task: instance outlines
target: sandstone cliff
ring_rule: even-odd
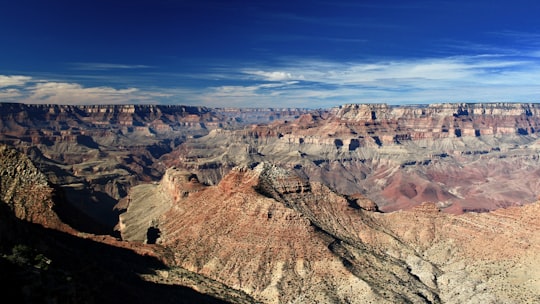
[[[160,179],[168,167],[175,166],[189,170],[197,170],[202,183],[215,184],[235,166],[270,161],[294,169],[311,180],[320,182],[343,194],[361,193],[374,200],[383,212],[411,208],[425,201],[434,201],[446,212],[485,211],[534,201],[540,190],[540,185],[533,181],[538,177],[539,146],[537,133],[539,121],[538,105],[534,104],[508,103],[446,104],[392,106],[383,104],[346,105],[326,110],[284,109],[211,109],[202,107],[149,105],[87,106],[0,104],[0,140],[27,152],[52,182],[64,188],[70,202],[80,202],[76,207],[108,227],[114,227],[117,214],[107,214],[128,192],[133,185]]]

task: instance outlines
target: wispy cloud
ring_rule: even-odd
[[[533,57],[516,57],[500,55],[478,55],[476,56],[457,56],[442,58],[417,59],[364,62],[340,62],[309,60],[293,60],[282,63],[279,67],[262,67],[242,70],[251,80],[260,83],[241,86],[212,88],[204,96],[206,102],[210,103],[213,97],[217,103],[230,99],[237,103],[259,101],[267,102],[271,105],[285,106],[289,104],[299,103],[316,107],[324,107],[353,102],[361,103],[382,102],[397,104],[402,103],[425,103],[455,101],[483,102],[488,101],[519,101],[536,102],[540,101],[540,63]],[[277,84],[274,88],[260,89],[264,83]]]
[[[13,100],[13,99],[21,97],[22,95],[21,91],[18,89],[13,88],[10,88],[6,89],[0,90],[0,99],[7,100]]]
[[[261,78],[268,81],[287,81],[295,79],[298,80],[304,79],[305,78],[301,75],[294,75],[294,74],[290,72],[280,71],[253,71],[248,70],[244,71],[244,73],[249,75],[253,75]]]
[[[30,94],[24,102],[33,103],[75,104],[94,104],[105,103],[109,104],[126,103],[126,102],[136,100],[136,94],[138,90],[134,88],[122,89],[116,89],[108,87],[95,87],[85,88],[79,84],[71,83],[48,82],[44,83],[38,83],[34,86],[29,88]]]
[[[296,81],[287,81],[283,82],[267,83],[252,85],[239,85],[223,86],[208,88],[203,91],[198,97],[206,106],[231,107],[262,107],[281,106],[289,102],[289,106],[292,106],[293,102],[280,98],[285,94],[286,96],[291,88],[299,83]]]
[[[292,63],[275,70],[244,70],[244,73],[258,77],[261,81],[302,80],[320,83],[339,85],[376,85],[385,87],[395,82],[415,82],[420,86],[420,81],[429,82],[466,81],[482,82],[492,80],[505,71],[519,70],[523,73],[533,70],[537,66],[532,60],[501,58],[492,58],[484,56],[477,56],[467,57],[457,57],[411,60],[370,62],[366,63],[346,63],[323,61],[303,61]],[[505,80],[512,82],[512,78]]]
[[[191,77],[189,73],[156,75],[151,73],[139,75],[140,79],[133,83],[114,81],[104,86],[91,86],[85,83],[81,77],[69,80],[52,79],[19,75],[0,75],[0,97],[2,101],[20,101],[30,103],[103,104],[138,103],[176,103],[226,107],[329,107],[347,103],[368,103],[381,102],[394,104],[409,103],[509,101],[520,102],[540,102],[540,60],[534,51],[518,55],[511,53],[412,59],[374,60],[347,62],[311,59],[285,58],[270,65],[247,63],[242,66],[221,66],[217,69],[198,71]],[[167,84],[137,85],[145,83],[144,77],[167,79]]]
[[[509,30],[504,30],[506,31],[492,32],[491,31],[491,35],[503,37],[507,38],[514,42],[522,45],[526,45],[539,46],[540,44],[540,33],[534,32],[513,31]]]
[[[77,63],[71,63],[70,65],[73,69],[77,70],[96,71],[118,70],[119,69],[123,70],[130,69],[145,69],[152,68],[152,66],[144,65],[131,65],[125,64],[105,63],[83,62]]]
[[[9,76],[4,75],[0,75],[0,88],[7,87],[17,86],[21,86],[25,84],[31,80],[32,78],[28,76],[15,75]]]
[[[14,101],[28,103],[69,104],[115,104],[138,103],[158,103],[164,99],[171,97],[173,95],[157,90],[142,90],[134,87],[122,88],[115,88],[107,86],[102,86],[86,87],[80,84],[71,82],[61,82],[35,78],[28,76],[20,76],[0,75],[0,101]]]

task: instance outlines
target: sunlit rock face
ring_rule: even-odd
[[[132,189],[134,197],[143,198],[132,201],[133,208],[128,208],[126,216],[144,206],[155,211],[156,197],[161,194],[166,208],[153,215],[155,228],[159,230],[158,244],[174,251],[174,264],[203,275],[247,294],[264,303],[312,302],[389,303],[403,302],[420,303],[483,303],[499,299],[522,304],[540,299],[540,292],[535,283],[540,273],[531,270],[538,261],[540,238],[534,236],[540,227],[537,222],[539,203],[499,210],[495,212],[454,215],[443,213],[435,203],[426,202],[406,212],[378,213],[376,204],[359,194],[346,197],[336,193],[320,183],[311,183],[294,172],[264,161],[253,167],[234,167],[217,185],[202,187],[191,173],[175,169],[158,184],[137,186]],[[126,236],[139,225],[133,222],[123,228]],[[134,221],[148,222],[148,218],[132,217]],[[171,190],[171,180],[176,190]],[[515,282],[511,277],[521,278]]]
[[[0,140],[23,150],[35,161],[39,162],[48,178],[64,188],[71,201],[78,201],[86,213],[110,226],[115,226],[116,216],[102,216],[119,202],[123,202],[130,188],[140,183],[159,180],[171,165],[195,172],[202,184],[217,184],[233,167],[268,161],[293,169],[298,173],[346,195],[361,193],[377,203],[379,209],[387,212],[413,207],[425,201],[433,201],[445,212],[485,211],[534,201],[540,190],[534,181],[538,175],[537,134],[539,120],[538,105],[513,103],[460,103],[400,106],[377,104],[350,104],[326,110],[284,109],[247,109],[149,105],[84,106],[0,104]],[[103,202],[101,210],[85,208],[93,201]]]
[[[61,221],[53,210],[55,204],[53,200],[53,190],[49,185],[46,176],[40,172],[28,158],[14,149],[5,145],[0,145],[0,202],[6,204],[17,218],[31,222],[37,223],[44,226],[64,230],[69,228],[61,222]]]
[[[311,180],[320,182],[343,194],[361,193],[375,201],[382,211],[392,211],[411,208],[425,201],[434,201],[444,212],[459,213],[469,211],[485,211],[534,201],[540,191],[535,181],[538,175],[538,145],[539,109],[537,104],[494,103],[490,104],[437,104],[416,106],[392,106],[381,104],[357,105],[353,104],[304,114],[291,121],[278,121],[264,125],[256,125],[240,130],[215,130],[206,136],[186,142],[163,158],[164,164],[179,166],[198,171],[201,181],[215,185],[233,166],[268,160],[293,169]]]
[[[65,261],[85,255],[74,271],[79,274],[82,262],[107,260],[107,267],[100,267],[100,275],[124,286],[133,286],[122,279],[127,274],[149,281],[164,299],[184,285],[232,303],[540,303],[538,264],[540,248],[538,210],[539,177],[538,112],[535,104],[492,104],[444,104],[419,106],[347,105],[326,110],[272,109],[214,109],[179,106],[75,106],[0,104],[1,140],[12,147],[0,146],[0,218],[0,238],[4,240],[31,239],[22,228],[12,229],[15,223],[37,223],[55,242],[39,241],[51,252],[57,247],[66,252]],[[97,245],[96,253],[108,247],[107,254],[94,256],[71,244],[80,244],[80,238]],[[163,264],[157,268],[135,267],[129,261],[143,261],[152,256]]]

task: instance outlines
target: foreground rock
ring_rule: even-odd
[[[540,228],[537,220],[540,203],[479,214],[473,213],[458,216],[442,213],[436,205],[428,202],[412,210],[387,214],[377,212],[376,206],[359,195],[347,198],[337,194],[322,184],[309,182],[292,171],[267,163],[261,163],[254,168],[236,167],[215,186],[203,187],[187,172],[173,168],[159,184],[144,186],[150,200],[140,199],[131,201],[122,226],[122,236],[139,242],[142,238],[131,231],[144,231],[140,225],[158,233],[155,242],[172,250],[175,264],[209,277],[235,289],[242,290],[263,303],[328,302],[372,303],[481,303],[501,301],[508,303],[528,303],[540,301],[540,272],[534,270],[540,262],[540,238],[536,236]],[[142,217],[140,223],[130,215],[131,210],[143,210],[143,206],[152,206],[152,221]],[[137,186],[133,190],[138,198],[143,186]],[[159,192],[162,201],[155,200]]]
[[[167,260],[171,255],[168,249],[159,246],[125,242],[106,235],[95,235],[78,231],[63,222],[58,213],[74,215],[62,209],[67,208],[58,200],[57,189],[52,188],[45,175],[36,168],[29,158],[11,147],[0,145],[0,225],[0,282],[4,288],[4,296],[17,303],[40,303],[44,302],[77,303],[117,303],[119,298],[131,303],[254,303],[249,296],[213,280],[179,267],[169,267]],[[170,279],[163,273],[174,272],[174,279]]]

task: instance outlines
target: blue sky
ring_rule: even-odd
[[[216,107],[330,107],[347,103],[386,103],[393,104],[459,102],[540,102],[540,2],[523,0],[505,1],[340,1],[226,1],[134,0],[128,1],[0,0],[0,102],[87,104],[157,103],[198,105]]]

